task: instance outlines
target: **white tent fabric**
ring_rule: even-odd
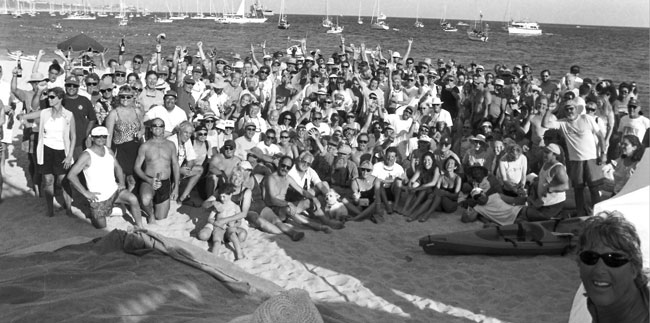
[[[594,208],[594,214],[604,211],[611,211],[616,210],[621,212],[627,220],[634,224],[641,241],[641,246],[643,257],[643,268],[650,268],[650,156],[650,149],[646,149],[642,160],[637,164],[636,171],[623,188],[616,196],[595,205]],[[592,319],[587,309],[586,304],[585,290],[583,285],[581,284],[574,298],[570,316],[569,323],[591,323]]]

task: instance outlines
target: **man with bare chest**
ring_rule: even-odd
[[[179,179],[179,167],[176,148],[173,142],[165,139],[165,125],[163,119],[157,118],[152,120],[151,126],[153,137],[140,146],[135,162],[134,171],[141,180],[140,191],[140,195],[142,204],[149,217],[149,223],[151,224],[158,220],[165,219],[168,214],[170,206],[170,199],[176,199],[178,195]]]

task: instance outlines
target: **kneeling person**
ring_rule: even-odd
[[[106,228],[106,217],[110,216],[114,203],[120,203],[128,204],[137,228],[143,228],[140,209],[137,198],[134,194],[125,189],[123,173],[111,150],[105,147],[108,131],[106,127],[96,127],[91,132],[92,145],[82,153],[77,161],[73,166],[67,176],[74,187],[90,201],[91,211],[91,223],[97,228]],[[87,189],[80,183],[78,175],[83,170],[87,184]]]

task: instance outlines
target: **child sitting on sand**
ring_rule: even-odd
[[[221,242],[227,239],[233,244],[235,256],[235,260],[239,260],[245,258],[240,244],[246,239],[247,233],[245,229],[241,227],[242,219],[236,219],[235,216],[241,212],[240,207],[231,200],[232,195],[235,191],[235,186],[231,183],[221,184],[217,191],[217,200],[212,203],[213,209],[208,218],[208,222],[204,228],[198,234],[199,239],[205,241],[212,238],[213,246],[211,251],[216,254]]]

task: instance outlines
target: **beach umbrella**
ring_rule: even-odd
[[[80,34],[62,42],[57,45],[57,48],[61,50],[67,50],[70,48],[74,51],[87,51],[100,52],[104,51],[104,46],[92,38],[84,34]]]

